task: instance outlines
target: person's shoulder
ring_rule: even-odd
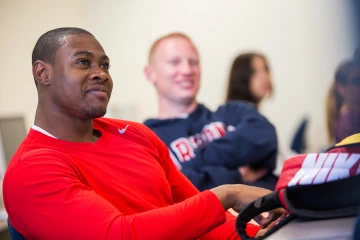
[[[55,145],[49,144],[48,137],[34,130],[30,130],[29,134],[28,134],[24,140],[19,146],[17,150],[12,157],[10,161],[6,171],[7,173],[16,170],[23,169],[27,169],[20,166],[28,166],[29,164],[42,165],[40,164],[46,165],[46,163],[56,161],[64,163],[67,161],[63,161],[67,158],[66,154],[61,147]]]
[[[30,129],[29,133],[27,135],[23,141],[19,146],[16,152],[13,156],[12,159],[19,159],[21,160],[26,159],[30,157],[41,157],[48,153],[56,155],[62,155],[63,153],[63,149],[59,146],[55,145],[51,145],[54,143],[53,140],[58,141],[53,138],[48,136],[33,129]]]
[[[217,111],[219,111],[223,110],[232,112],[237,111],[249,111],[256,110],[255,106],[251,103],[246,101],[237,100],[233,100],[219,106]]]
[[[189,118],[187,117],[183,117],[185,118],[180,117],[178,118],[161,119],[151,118],[144,121],[144,125],[149,128],[153,131],[156,131],[154,132],[165,130],[170,128],[171,129],[179,125],[179,122],[185,121]]]
[[[161,123],[161,120],[156,118],[150,118],[146,119],[143,123],[145,125],[149,127],[154,126],[152,125],[157,125],[160,121]]]

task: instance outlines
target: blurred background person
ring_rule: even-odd
[[[338,142],[351,135],[360,132],[360,63],[357,58],[357,53],[355,53],[355,59],[347,60],[340,64],[335,73],[335,82],[330,88],[327,100],[327,126],[330,146],[333,142]]]
[[[243,53],[237,56],[233,62],[230,71],[227,92],[225,101],[227,102],[239,100],[245,101],[255,106],[260,111],[260,105],[263,100],[273,94],[273,85],[270,70],[269,63],[265,55],[255,52],[246,52],[248,53]],[[293,138],[293,142],[300,142],[296,144],[291,144],[292,149],[278,149],[277,164],[275,171],[276,176],[280,174],[284,161],[288,158],[304,150],[304,139],[305,129],[307,122],[303,121],[298,128]]]
[[[226,102],[233,100],[241,100],[246,101],[254,105],[258,110],[260,104],[263,99],[271,95],[273,90],[272,82],[269,71],[269,65],[267,60],[265,56],[259,53],[252,52],[248,53],[240,54],[234,61],[231,68],[230,73],[228,84],[227,94],[226,98]]]

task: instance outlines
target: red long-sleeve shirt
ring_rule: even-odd
[[[238,239],[235,229],[235,217],[229,213],[225,214],[222,205],[215,195],[209,191],[200,192],[179,172],[170,159],[167,147],[146,127],[138,123],[101,118],[94,120],[94,129],[101,131],[101,136],[96,143],[82,143],[70,142],[52,138],[32,129],[15,154],[8,167],[3,184],[4,203],[13,227],[27,239],[198,239]],[[260,227],[250,224],[247,229],[250,236],[254,236]]]

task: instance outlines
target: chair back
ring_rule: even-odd
[[[25,240],[25,238],[18,232],[14,229],[10,222],[9,217],[7,221],[8,222],[8,226],[11,238],[13,239],[11,240]]]

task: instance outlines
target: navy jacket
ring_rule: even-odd
[[[266,168],[270,170],[268,174],[251,185],[260,186],[270,189],[274,189],[277,179],[271,172],[275,169],[277,149],[277,138],[275,129],[266,118],[259,114],[257,110],[251,105],[243,102],[236,101],[220,106],[214,113],[201,104],[186,118],[178,118],[162,120],[156,119],[148,119],[144,123],[158,135],[167,145],[170,150],[170,154],[174,162],[199,190],[209,189],[222,184],[228,184],[243,183],[238,170],[239,166],[249,165],[255,168]]]

